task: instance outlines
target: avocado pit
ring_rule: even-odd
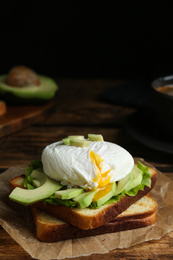
[[[31,69],[25,66],[14,66],[9,72],[6,80],[7,84],[14,87],[18,87],[22,88],[22,87],[31,85],[38,86],[40,85],[40,81],[36,73]]]

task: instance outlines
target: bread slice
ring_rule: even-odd
[[[151,225],[155,222],[156,213],[157,209],[157,204],[155,200],[148,195],[146,195],[132,205],[125,211],[115,218],[110,222],[100,227],[94,229],[84,230],[80,229],[65,222],[33,207],[31,212],[33,213],[36,230],[36,234],[37,238],[41,241],[48,242],[56,242],[62,240],[78,238],[103,234],[108,233],[112,233],[120,231],[128,230],[145,227]]]
[[[31,208],[36,208],[64,221],[72,225],[84,230],[93,229],[104,225],[109,222],[120,214],[124,211],[134,203],[147,194],[154,186],[156,182],[157,176],[157,171],[149,166],[149,171],[151,175],[151,188],[146,186],[143,191],[139,191],[136,196],[126,196],[121,198],[118,202],[106,205],[104,205],[97,209],[87,208],[82,209],[76,208],[72,209],[62,205],[56,205],[46,204],[42,202],[38,202],[31,205]],[[10,181],[10,185],[11,189],[15,188],[17,186],[22,188],[24,176],[20,176],[15,178]]]
[[[23,184],[24,184],[25,175],[24,174],[19,176],[12,178],[14,179],[11,179],[9,183],[10,187],[10,191],[11,191],[15,188],[17,187],[24,188]]]

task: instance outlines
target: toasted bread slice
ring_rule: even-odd
[[[32,213],[33,213],[36,230],[36,235],[39,240],[46,242],[54,242],[62,240],[78,238],[97,235],[108,233],[112,233],[127,230],[145,227],[151,225],[155,222],[155,218],[157,209],[157,204],[154,199],[152,199],[148,194],[132,205],[125,211],[110,222],[100,227],[94,229],[86,230],[82,230],[48,214],[35,208],[32,208]]]
[[[19,176],[12,178],[14,179],[11,179],[9,183],[10,185],[10,189],[11,191],[15,188],[17,187],[24,188],[23,183],[24,185],[24,181],[25,175],[24,174]]]
[[[126,196],[121,198],[120,201],[106,205],[104,205],[97,209],[87,208],[82,209],[76,208],[72,209],[62,205],[54,205],[46,204],[41,201],[37,203],[31,204],[31,208],[33,207],[45,212],[70,224],[84,230],[96,228],[100,226],[104,225],[109,222],[120,214],[124,211],[134,203],[147,194],[154,186],[156,182],[157,176],[157,171],[150,167],[149,169],[151,176],[151,188],[146,186],[143,191],[139,191],[136,196]],[[10,185],[11,189],[15,188],[17,186],[22,188],[24,176],[20,176],[15,178],[10,181]]]

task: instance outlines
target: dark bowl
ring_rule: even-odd
[[[151,100],[150,98],[151,103],[151,107],[154,112],[157,121],[159,126],[161,127],[164,132],[173,135],[173,96],[171,92],[173,92],[173,75],[169,76],[165,77],[159,78],[153,81],[151,85]],[[166,91],[169,87],[170,91]]]

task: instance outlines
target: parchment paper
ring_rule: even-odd
[[[7,170],[7,171],[0,175],[0,223],[9,235],[27,252],[34,258],[43,260],[70,258],[88,255],[95,253],[106,253],[117,248],[126,248],[146,241],[159,239],[167,233],[173,230],[173,181],[158,171],[158,179],[154,189],[150,193],[153,198],[158,202],[158,209],[156,223],[149,227],[115,233],[85,238],[76,239],[53,243],[46,243],[38,241],[35,235],[35,229],[31,214],[27,207],[22,206],[8,200],[9,188],[9,180],[16,176],[23,174],[26,167],[14,167]]]

